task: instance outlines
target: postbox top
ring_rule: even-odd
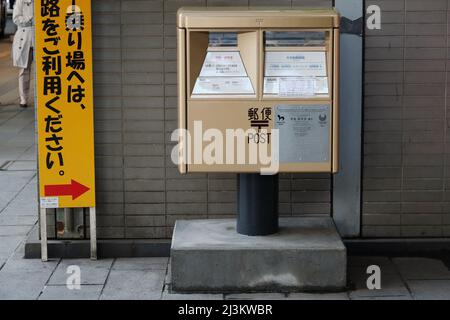
[[[199,29],[228,29],[251,28],[339,28],[340,15],[334,8],[326,9],[294,9],[231,7],[183,7],[178,10],[177,15],[177,24],[178,28]]]

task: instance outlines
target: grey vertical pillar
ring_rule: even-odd
[[[244,235],[255,236],[261,236],[273,234],[278,231],[278,175],[242,174],[238,174],[238,207],[237,232]]]
[[[360,235],[361,205],[361,156],[362,114],[363,54],[363,40],[362,36],[364,23],[363,13],[364,9],[364,0],[335,0],[335,6],[341,15],[340,72],[340,166],[339,173],[334,176],[333,187],[333,218],[342,237],[354,237]]]

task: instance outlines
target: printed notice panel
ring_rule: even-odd
[[[326,53],[320,51],[302,52],[266,51],[264,86],[264,94],[280,96],[309,97],[317,95],[328,95],[328,81],[326,65]]]
[[[254,92],[250,79],[247,77],[199,77],[196,82],[194,89],[194,94],[253,94]]]
[[[35,45],[36,67],[36,83],[39,169],[39,189],[41,206],[49,208],[94,207],[95,203],[94,125],[93,120],[92,45],[91,16],[91,0],[35,0],[35,25],[36,41]]]
[[[230,51],[221,51],[217,52],[211,51],[207,52],[204,63],[201,70],[200,77],[216,77],[220,76],[241,77],[246,77],[247,75],[241,58],[239,52],[234,51],[228,52]]]
[[[326,68],[326,56],[325,52],[290,52],[268,51],[265,58],[265,77],[288,77],[292,76],[313,77],[327,77]]]
[[[206,55],[200,74],[196,81],[193,91],[193,95],[212,95],[216,94],[220,95],[247,94],[254,94],[254,90],[251,81],[248,76],[239,52],[235,51],[209,51]]]
[[[324,95],[328,95],[328,77],[264,77],[264,94],[270,95],[285,96],[307,96]]]
[[[327,105],[279,105],[275,107],[275,128],[279,130],[279,142],[280,146],[279,155],[280,163],[329,162],[330,138],[330,107]]]

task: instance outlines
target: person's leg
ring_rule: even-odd
[[[20,105],[22,106],[26,106],[27,104],[29,94],[30,84],[31,67],[32,63],[32,50],[30,50],[29,57],[28,65],[27,68],[21,68],[19,72],[19,89]]]
[[[27,78],[27,76],[29,73],[27,69],[29,68],[20,68],[19,75],[19,91],[20,105],[23,106],[27,104],[27,100],[28,94],[27,88],[29,81]]]

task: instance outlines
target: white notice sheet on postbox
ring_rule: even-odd
[[[211,51],[207,53],[199,76],[196,80],[193,91],[193,95],[249,95],[254,94],[254,89],[245,69],[244,65],[239,52],[237,51]]]
[[[193,92],[196,94],[222,94],[226,95],[231,94],[253,94],[254,92],[250,79],[247,77],[199,77],[196,82]]]
[[[300,96],[323,95],[328,95],[328,77],[264,77],[264,94],[270,95],[287,96]]]
[[[326,62],[326,56],[325,52],[319,51],[312,52],[268,51],[265,57],[265,77],[327,77]]]
[[[304,97],[319,95],[329,95],[327,71],[326,64],[326,53],[321,51],[306,52],[286,51],[266,51],[264,86],[264,94],[285,97],[289,96]]]
[[[226,76],[231,77],[248,77],[241,58],[239,52],[235,51],[211,51],[207,53],[200,73],[200,77],[222,77]]]

